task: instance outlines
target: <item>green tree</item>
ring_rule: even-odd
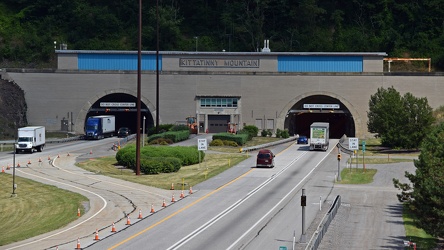
[[[401,97],[400,93],[392,87],[387,89],[378,88],[377,93],[371,96],[369,101],[368,124],[369,131],[376,134],[376,136],[381,138],[382,145],[391,147],[412,148],[418,148],[425,135],[429,132],[434,120],[431,107],[429,106],[426,98],[416,98],[410,92]]]
[[[444,182],[444,124],[440,124],[433,129],[424,140],[421,146],[421,153],[418,160],[413,161],[417,170],[413,174],[406,171],[405,176],[410,180],[411,184],[402,183],[397,179],[393,179],[395,187],[401,190],[401,194],[396,195],[401,202],[406,201],[410,209],[416,216],[416,221],[417,225],[433,236],[440,237],[444,236]]]

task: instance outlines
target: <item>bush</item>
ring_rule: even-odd
[[[161,138],[157,138],[157,139],[150,141],[149,144],[152,145],[158,144],[161,145],[168,145],[173,143],[173,141],[169,139]]]
[[[159,125],[159,133],[163,133],[169,131],[170,131],[170,129],[174,126],[176,125],[173,124],[163,124]],[[147,132],[148,135],[152,135],[156,134],[156,128],[155,126],[150,128],[149,128]]]
[[[267,130],[267,134],[270,138],[271,137],[273,133],[271,129],[269,129]]]
[[[223,141],[225,140],[232,141],[236,142],[238,145],[243,145],[248,141],[249,135],[244,133],[239,134],[223,133],[220,133],[213,135],[212,139],[214,140],[219,139]]]
[[[141,149],[141,154],[147,157],[173,157],[177,158],[181,161],[181,165],[185,166],[189,165],[198,164],[199,162],[199,152],[196,146],[184,147],[186,146],[146,146]],[[205,155],[204,150],[200,153],[201,155],[201,162]]]
[[[243,134],[247,135],[247,141],[253,140],[252,139],[253,137],[251,133],[246,130],[240,130],[236,133],[239,135]]]
[[[140,164],[140,169],[142,173],[147,174],[151,174],[168,173],[175,172],[179,171],[181,167],[180,160],[180,159],[173,157],[141,157]]]
[[[258,134],[259,130],[256,126],[252,125],[246,125],[248,126],[243,126],[245,127],[241,130],[244,130],[248,132],[251,136],[252,137],[256,137]]]
[[[210,146],[224,146],[224,142],[220,139],[214,139],[216,140],[212,140],[210,144]]]
[[[175,125],[172,127],[171,127],[170,131],[185,131],[183,130],[189,131],[189,127],[186,125],[180,124],[182,125]]]
[[[266,137],[268,134],[267,130],[262,130],[261,132],[261,136],[264,137]]]
[[[276,138],[281,138],[282,137],[282,133],[283,131],[282,130],[278,128],[276,131]]]
[[[228,140],[224,140],[223,143],[224,144],[222,145],[235,147],[240,146],[234,141]]]
[[[159,134],[155,134],[148,137],[148,139],[147,139],[149,143],[154,140],[158,140],[159,138],[163,138],[167,140],[171,140],[173,142],[177,142],[185,140],[189,138],[190,132],[189,130],[183,130],[179,131],[172,131]]]
[[[119,150],[116,154],[116,159],[119,165],[121,165],[131,169],[135,169],[136,155],[136,146],[134,145],[129,145]]]
[[[290,137],[289,132],[286,128],[285,130],[281,131],[281,134],[282,138],[289,138]]]

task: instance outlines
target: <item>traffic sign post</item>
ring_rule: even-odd
[[[366,171],[365,164],[365,155],[364,157],[365,153],[365,149],[366,143],[365,141],[362,141],[362,145],[363,159],[363,168],[364,172]]]
[[[199,160],[199,167],[200,169],[201,157],[201,151],[206,151],[207,149],[207,139],[198,139],[198,144]]]

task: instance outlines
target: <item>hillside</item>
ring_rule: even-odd
[[[24,92],[15,82],[0,79],[0,140],[13,139],[15,134],[16,128],[28,125],[26,117],[27,106],[25,101]]]

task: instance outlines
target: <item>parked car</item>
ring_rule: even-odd
[[[275,156],[270,149],[263,149],[259,151],[257,157],[257,162],[256,167],[269,167],[273,168],[274,166],[274,160]]]
[[[118,133],[118,137],[121,138],[129,136],[131,133],[130,129],[126,127],[121,127],[120,129],[119,127]]]
[[[297,140],[297,144],[308,144],[308,138],[305,136],[299,136],[299,138]]]

